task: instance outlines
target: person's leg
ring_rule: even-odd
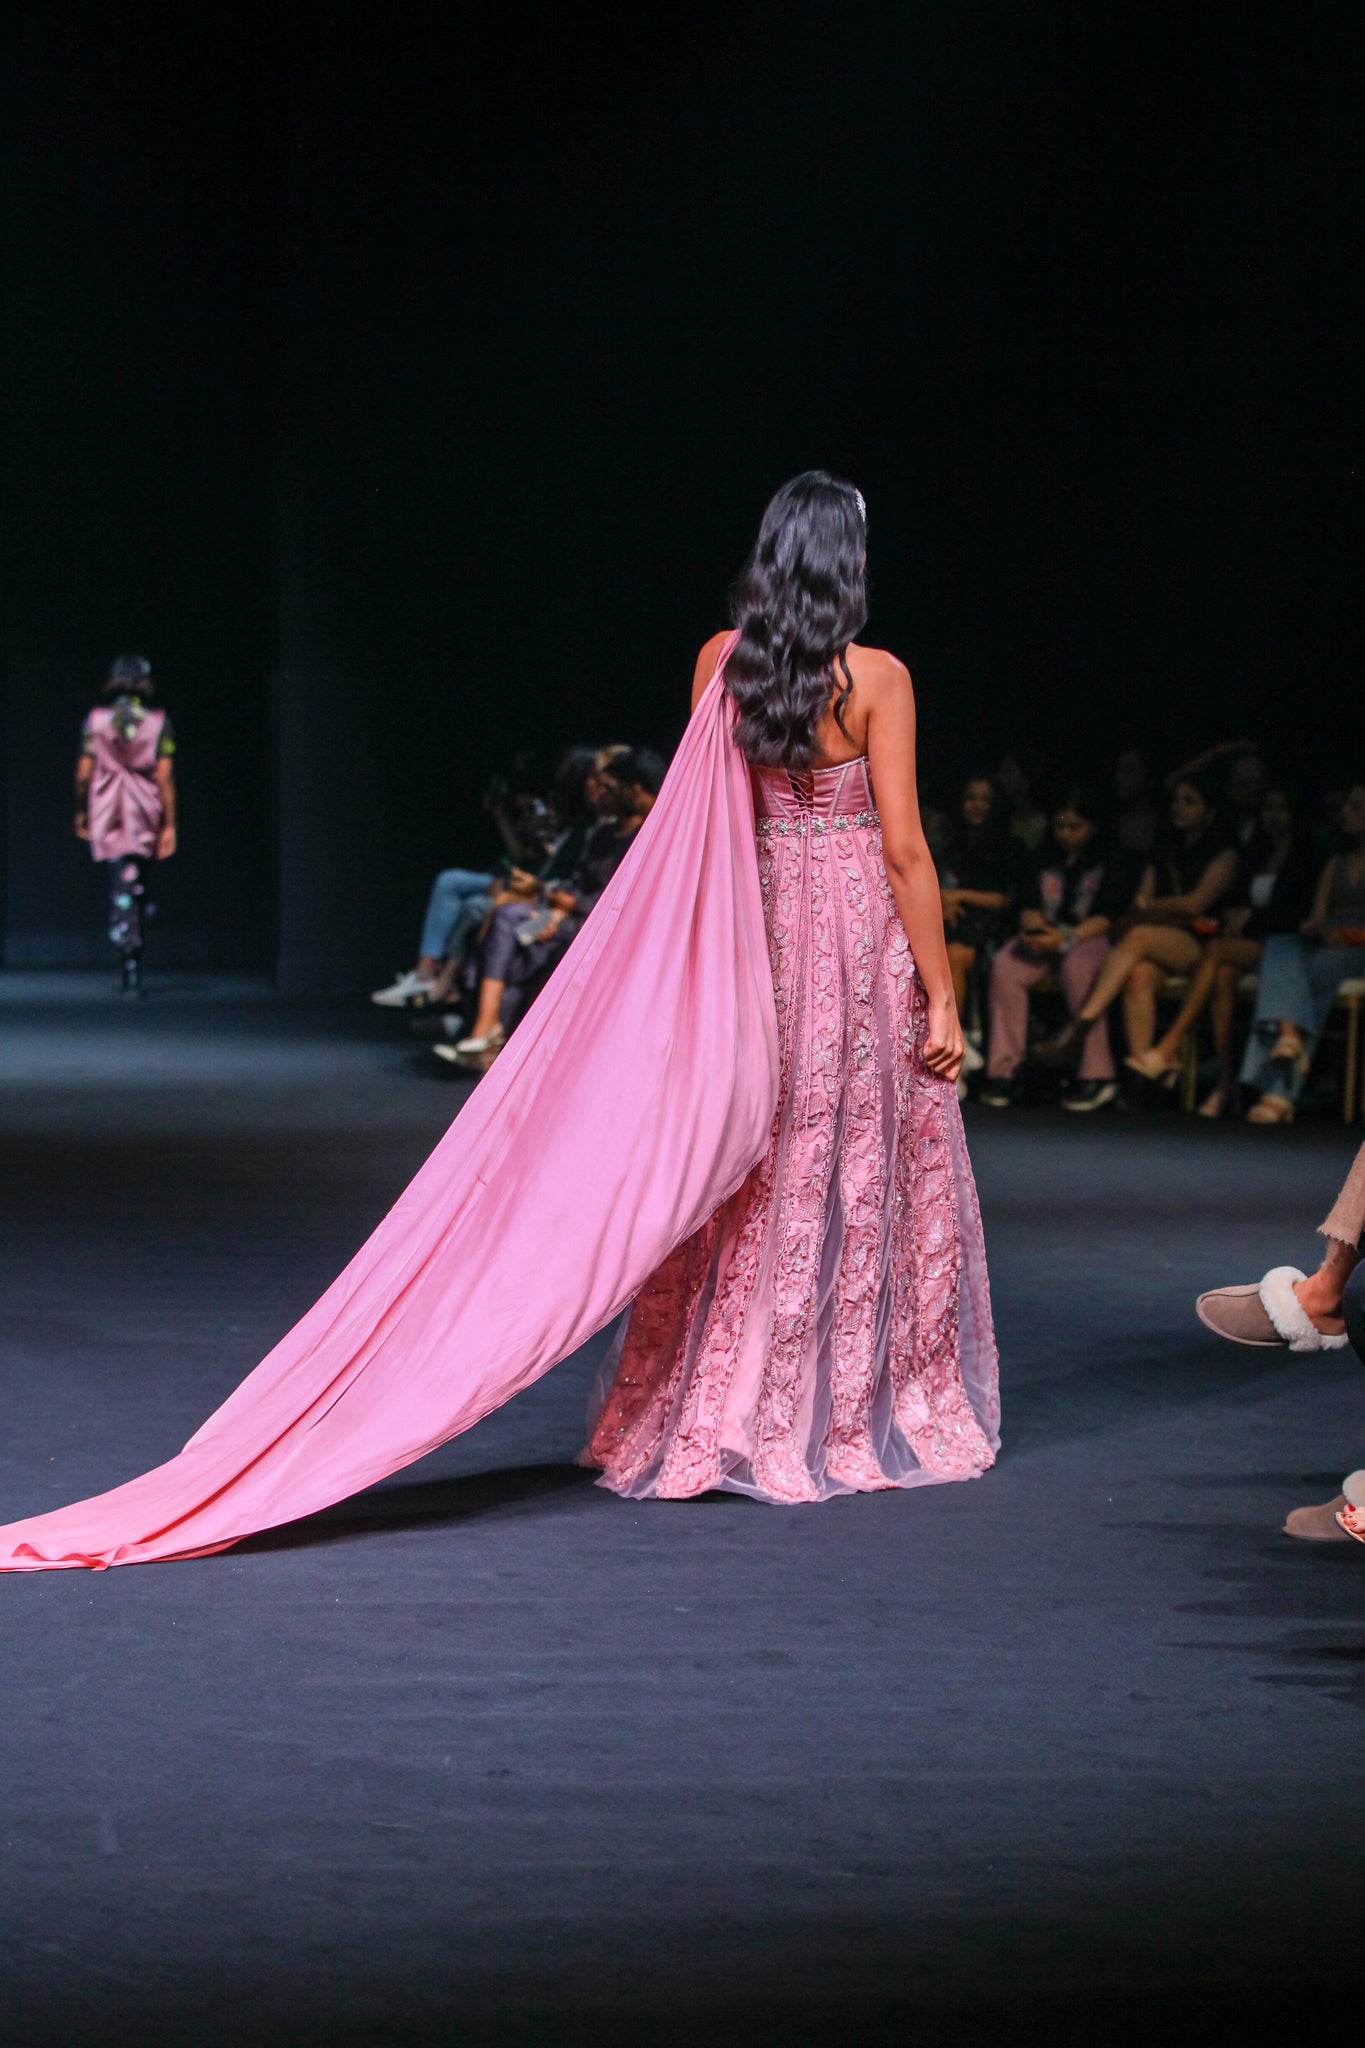
[[[1044,965],[1023,955],[1012,941],[997,952],[991,966],[989,1000],[989,1051],[986,1070],[988,1079],[1003,1081],[1013,1077],[1027,1050],[1028,992],[1045,973]]]
[[[487,873],[453,868],[439,873],[432,884],[422,928],[416,972],[424,979],[434,979],[442,961],[452,952],[451,938],[469,900],[487,895],[495,879]]]
[[[1352,1347],[1361,1363],[1365,1366],[1365,1264],[1357,1261],[1344,1287],[1341,1304],[1343,1322]]]
[[[1346,946],[1323,946],[1313,950],[1307,957],[1307,979],[1310,1008],[1307,1020],[1297,1019],[1303,1046],[1303,1061],[1294,1074],[1295,1093],[1306,1077],[1323,1031],[1331,1015],[1340,983],[1365,972],[1365,948]]]
[[[1134,929],[1113,945],[1076,1017],[1077,1024],[1089,1026],[1104,1014],[1122,990],[1134,965],[1144,957],[1143,944],[1147,927]]]
[[[1241,1081],[1265,1096],[1280,1097],[1290,1101],[1297,1090],[1297,1080],[1290,1065],[1272,1061],[1271,1054],[1286,1032],[1297,1034],[1300,1022],[1310,1022],[1313,1013],[1312,994],[1308,979],[1310,949],[1306,940],[1297,934],[1277,934],[1266,941],[1260,964],[1255,1014],[1241,1068]]]
[[[1358,1358],[1365,1365],[1365,1263],[1360,1262],[1358,1248],[1329,1238],[1326,1257],[1317,1272],[1294,1286],[1294,1292],[1314,1322],[1326,1330],[1344,1329]],[[1283,1530],[1290,1536],[1312,1541],[1347,1540],[1335,1517],[1348,1506],[1344,1492],[1326,1502],[1294,1509],[1287,1518]]]
[[[147,863],[137,856],[126,855],[107,863],[109,890],[109,937],[119,956],[123,987],[126,993],[140,994],[141,959],[143,947],[146,886],[144,876]]]
[[[524,901],[501,905],[492,915],[484,941],[480,965],[481,973],[477,1012],[469,1035],[472,1040],[486,1038],[498,1028],[500,1007],[505,987],[519,969],[517,930],[533,913],[535,906]]]
[[[976,957],[976,948],[949,939],[947,951],[959,1020],[966,1020],[969,979]]]
[[[1130,1053],[1139,1057],[1151,1050],[1155,1036],[1158,992],[1161,981],[1167,974],[1187,972],[1198,964],[1200,946],[1192,935],[1175,927],[1152,926],[1140,929],[1130,936],[1144,938],[1142,955],[1130,968],[1123,989],[1124,1018]]]
[[[1068,1008],[1074,1017],[1079,1015],[1103,970],[1112,950],[1109,940],[1102,935],[1078,943],[1062,960],[1061,977]],[[1106,1017],[1102,1013],[1090,1023],[1083,1041],[1077,1076],[1082,1080],[1112,1080],[1115,1072]]]
[[[1210,1007],[1211,1034],[1217,1062],[1218,1077],[1213,1095],[1203,1107],[1208,1114],[1220,1112],[1231,1096],[1236,1076],[1235,1034],[1238,988],[1242,975],[1256,967],[1263,950],[1258,941],[1239,939],[1222,941],[1223,957],[1218,964]]]
[[[1236,952],[1247,947],[1250,942],[1219,936],[1206,945],[1194,972],[1189,991],[1171,1023],[1156,1041],[1153,1050],[1162,1056],[1166,1064],[1176,1064],[1184,1038],[1213,998],[1220,975]],[[1254,948],[1253,959],[1260,949]]]

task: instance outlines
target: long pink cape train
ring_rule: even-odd
[[[505,1403],[613,1319],[674,1247],[730,1196],[764,1152],[779,1091],[776,1019],[758,879],[751,790],[718,669],[690,724],[654,809],[569,954],[502,1055],[396,1204],[328,1291],[169,1462],[94,1499],[0,1528],[0,1570],[100,1567],[201,1555],[337,1502],[419,1458]]]

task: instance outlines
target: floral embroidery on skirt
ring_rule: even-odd
[[[927,1008],[884,870],[875,811],[826,814],[819,830],[762,830],[757,847],[782,1054],[781,1090],[768,1150],[738,1192],[666,1260],[637,1297],[614,1349],[583,1462],[600,1467],[603,1484],[628,1497],[690,1497],[717,1486],[782,1503],[976,1476],[991,1466],[998,1443],[998,1374],[980,1219],[955,1089],[929,1075],[918,1057]]]

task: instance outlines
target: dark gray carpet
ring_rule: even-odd
[[[1356,1366],[1219,1347],[1190,1313],[1199,1286],[1314,1257],[1314,1232],[1354,1147],[1339,1125],[1269,1133],[1176,1120],[981,1113],[971,1120],[1004,1356],[1006,1454],[983,1483],[780,1512],[728,1497],[693,1505],[621,1505],[571,1467],[592,1360],[580,1357],[440,1457],[333,1515],[199,1563],[1,1580],[0,2021],[6,2042],[906,2042],[1303,2040],[1354,2019],[1360,1986],[1365,1550],[1296,1548],[1276,1533],[1287,1506],[1327,1494],[1365,1453],[1365,1378]],[[463,1098],[377,1012],[278,1005],[247,985],[181,984],[125,1009],[100,981],[0,979],[3,1318],[0,1509],[8,1519],[113,1483],[170,1454],[323,1286],[382,1212]]]

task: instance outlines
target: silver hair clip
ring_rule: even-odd
[[[861,491],[854,487],[854,493],[860,517],[865,526],[867,517],[866,503]]]

